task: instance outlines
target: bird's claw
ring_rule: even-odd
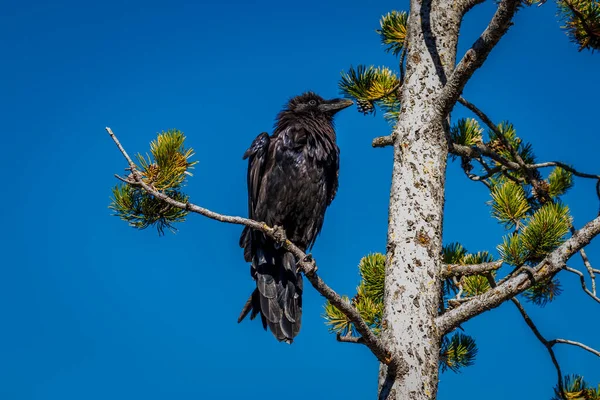
[[[273,227],[273,237],[277,244],[281,245],[287,241],[285,240],[287,240],[285,231],[282,226],[278,226],[277,225]]]

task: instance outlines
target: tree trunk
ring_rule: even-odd
[[[382,337],[387,346],[406,361],[408,369],[388,374],[387,367],[382,364],[379,377],[380,399],[407,400],[435,399],[437,393],[440,338],[433,321],[438,314],[441,298],[441,282],[440,278],[445,177],[448,151],[447,135],[448,127],[446,116],[439,115],[435,106],[436,99],[455,63],[460,16],[452,6],[454,0],[412,0],[408,28],[408,40],[407,67],[401,95],[402,108],[394,138],[394,161],[389,210],[383,328]]]

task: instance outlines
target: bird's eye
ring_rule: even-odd
[[[317,101],[313,99],[311,100],[307,103],[311,106],[315,106],[317,105]]]

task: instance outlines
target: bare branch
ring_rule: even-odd
[[[298,265],[314,288],[352,321],[356,329],[360,333],[365,344],[380,361],[396,369],[403,364],[403,360],[392,356],[377,336],[371,330],[354,307],[346,301],[323,281],[316,273],[317,269],[316,263],[303,251],[285,237],[285,233],[282,228],[269,226],[264,223],[241,217],[224,215],[217,213],[191,203],[184,203],[173,199],[144,182],[138,171],[136,166],[126,152],[111,129],[107,127],[107,131],[129,164],[135,182],[128,181],[128,184],[140,187],[153,196],[172,206],[202,215],[211,219],[222,222],[243,225],[262,232],[269,237],[280,243],[282,247],[291,252],[299,260]]]
[[[547,162],[527,165],[527,168],[534,169],[544,168],[546,167],[557,166],[570,172],[574,175],[579,176],[577,177],[596,179],[600,179],[600,175],[591,174],[580,172],[575,169],[567,164],[557,161],[550,161],[552,162]]]
[[[372,147],[376,148],[379,147],[383,147],[392,146],[394,143],[394,135],[393,133],[391,134],[386,136],[376,137],[372,142]]]
[[[597,293],[596,290],[596,280],[595,271],[590,262],[584,249],[581,249],[579,252],[581,256],[583,263],[587,270],[590,277],[592,289],[591,291],[595,297]],[[570,229],[572,234],[574,231],[574,227],[571,225]]]
[[[481,295],[474,297],[468,302],[437,317],[436,322],[440,335],[446,333],[460,324],[482,313],[498,306],[504,302],[529,288],[534,281],[538,282],[549,278],[561,270],[565,265],[568,259],[591,241],[596,236],[600,233],[600,215],[589,222],[582,228],[574,233],[571,237],[542,260],[536,267],[531,269],[534,274],[516,274],[496,287]]]
[[[498,136],[502,136],[497,127],[485,113],[478,108],[473,104],[466,100],[464,97],[460,96],[458,99],[458,102],[463,105],[471,111],[478,117]]]
[[[515,162],[506,159],[495,152],[491,148],[485,144],[481,143],[474,146],[466,146],[454,143],[451,143],[449,149],[450,153],[458,156],[472,158],[474,159],[480,156],[486,156],[511,170],[517,170],[521,168],[519,164]]]
[[[564,390],[563,388],[562,373],[558,361],[552,348],[553,344],[546,340],[540,332],[536,325],[533,322],[519,301],[519,300],[513,297],[511,300],[515,305],[521,314],[526,323],[532,331],[538,340],[545,346],[548,351],[552,361],[556,369],[557,373],[557,378],[559,393],[563,394]],[[493,276],[489,272],[486,276],[489,283],[492,288],[496,288],[497,284]]]
[[[518,309],[527,324],[538,339],[546,348],[549,354],[556,369],[557,373],[557,377],[558,387],[559,393],[564,393],[562,377],[563,376],[558,362],[555,354],[552,348],[554,344],[546,340],[541,334],[536,326],[528,315],[523,307],[520,302],[515,298],[511,298],[512,301]]]
[[[549,341],[549,345],[552,346],[557,343],[566,344],[567,344],[579,347],[599,357],[600,357],[600,351],[594,349],[586,345],[579,342],[563,339],[558,338],[553,340]]]
[[[444,265],[441,274],[441,279],[447,278],[452,276],[484,274],[484,273],[499,269],[502,265],[502,261],[497,261],[493,262],[490,262],[478,264],[465,265],[459,264],[448,264]]]
[[[506,169],[503,170],[517,170],[522,168],[518,163],[506,159],[495,152],[491,148],[485,144],[479,144],[471,147],[458,144],[452,143],[449,150],[451,154],[462,157],[476,159],[481,156],[486,156],[499,163]],[[549,162],[532,164],[526,164],[525,168],[530,170],[555,166],[560,167],[572,173],[576,176],[584,178],[597,179],[600,183],[600,175],[592,174],[581,172],[566,164],[558,161],[553,161]]]
[[[110,127],[105,127],[106,130],[113,140],[123,155],[126,159],[129,165],[131,170],[136,170],[136,166],[135,164],[129,156],[116,137],[116,136],[113,132]]]
[[[569,272],[573,273],[579,276],[582,288],[586,294],[587,294],[591,297],[596,301],[600,303],[600,298],[598,297],[588,289],[586,285],[585,280],[584,274],[580,271],[576,269],[569,267],[565,265],[563,269],[564,269]]]
[[[474,7],[479,4],[483,3],[486,0],[458,0],[456,6],[462,16],[463,14],[463,16]]]
[[[507,31],[511,24],[511,21],[520,3],[520,0],[502,0],[497,9],[488,26],[463,57],[448,80],[437,102],[437,108],[442,119],[446,117],[458,99],[468,81],[474,72],[482,65],[493,48]]]
[[[350,335],[350,334],[342,336],[340,333],[336,333],[336,338],[338,342],[350,343],[359,344],[364,344],[364,340],[362,337],[358,337]]]

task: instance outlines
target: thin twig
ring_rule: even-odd
[[[596,180],[600,179],[600,175],[584,173],[578,171],[572,167],[564,163],[557,161],[550,161],[552,162],[547,162],[527,165],[527,168],[536,169],[554,166],[557,166],[570,172],[574,175],[584,178],[596,179]]]
[[[533,164],[525,164],[523,160],[498,128],[487,115],[473,104],[469,102],[461,96],[457,100],[481,119],[495,134],[507,148],[517,163],[520,169],[524,171],[532,185],[540,195],[544,195],[545,191],[541,187],[539,181],[531,171],[541,168],[556,166],[566,170],[579,177],[593,179],[597,180],[597,186],[596,188],[597,196],[600,200],[600,175],[584,173],[579,171],[572,167],[562,162],[555,161]],[[501,163],[502,165],[511,169],[518,169],[509,167],[510,162],[488,148],[480,145],[476,147],[479,151],[489,154],[484,154]],[[500,161],[499,158],[504,159],[504,162]],[[501,171],[506,175],[507,171]]]
[[[569,267],[565,265],[563,269],[564,269],[569,272],[573,273],[579,276],[582,288],[586,294],[588,294],[593,299],[599,303],[600,303],[600,298],[590,291],[586,286],[584,274],[580,271],[576,269]]]
[[[536,337],[546,348],[557,371],[557,379],[559,392],[562,398],[564,392],[561,369],[555,354],[552,348],[555,343],[551,343],[545,339],[524,309],[519,300],[513,297],[511,300],[515,305],[521,314],[526,323],[532,331]],[[497,284],[494,278],[490,272],[486,276],[491,288],[496,288]]]
[[[587,270],[590,277],[592,289],[591,292],[592,292],[595,297],[597,293],[596,290],[596,280],[595,271],[591,264],[591,263],[584,249],[581,249],[579,252],[581,256],[583,263]],[[575,228],[571,225],[570,229],[572,234],[574,232]]]
[[[534,334],[538,339],[546,348],[549,354],[556,369],[557,373],[557,378],[558,390],[562,397],[564,392],[561,368],[558,362],[555,354],[553,348],[554,343],[547,341],[541,334],[536,326],[528,315],[518,299],[512,298],[511,300],[515,305],[518,309],[526,323],[530,328]]]
[[[515,160],[526,175],[537,193],[542,196],[548,197],[548,194],[541,188],[539,180],[533,173],[533,172],[524,161],[518,152],[507,139],[504,134],[491,120],[487,115],[473,104],[469,102],[461,96],[457,100],[474,113],[493,131],[496,136],[509,151],[513,158]]]
[[[471,147],[453,143],[452,142],[450,150],[451,153],[457,156],[475,159],[479,156],[486,156],[497,162],[509,170],[517,170],[522,167],[517,163],[506,159],[495,152],[488,146],[484,144],[478,144]],[[579,177],[592,179],[600,181],[600,175],[592,174],[581,172],[570,166],[564,163],[555,161],[540,163],[524,165],[528,169],[536,169],[554,166],[560,167],[570,172]]]
[[[140,187],[153,196],[175,207],[196,213],[221,222],[243,225],[261,232],[280,243],[282,247],[291,252],[299,260],[298,265],[314,288],[353,322],[355,328],[361,335],[365,344],[381,362],[397,368],[403,361],[396,356],[392,357],[390,353],[379,338],[374,334],[355,308],[332,289],[318,276],[316,264],[313,260],[309,261],[307,254],[286,238],[282,228],[269,226],[264,223],[241,217],[224,215],[217,213],[191,203],[184,203],[173,199],[144,182],[135,165],[111,129],[107,127],[107,131],[129,164],[134,181],[127,180],[128,184]]]
[[[600,357],[600,351],[594,349],[586,345],[579,342],[563,339],[558,338],[553,340],[549,341],[549,344],[552,346],[557,343],[563,344],[567,344],[579,347],[599,357]]]

